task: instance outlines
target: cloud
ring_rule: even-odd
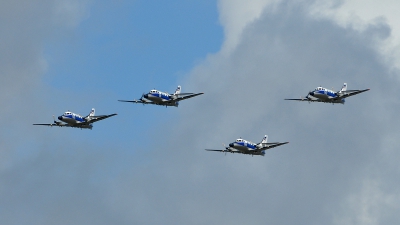
[[[225,34],[225,38],[224,45],[222,49],[228,51],[235,47],[239,43],[239,39],[242,32],[245,27],[250,23],[258,18],[262,13],[266,6],[273,3],[278,1],[270,0],[254,0],[245,2],[236,0],[220,0],[218,2],[220,17],[220,22],[223,26]]]
[[[272,12],[281,4],[295,4],[310,5],[306,13],[316,19],[328,19],[345,28],[349,27],[359,31],[364,31],[369,28],[371,24],[378,24],[383,23],[388,25],[391,29],[390,38],[383,39],[376,47],[378,51],[384,57],[386,62],[391,68],[396,69],[400,68],[400,29],[399,25],[400,17],[396,10],[392,7],[397,3],[392,0],[386,0],[378,2],[374,1],[352,0],[341,1],[339,0],[322,1],[314,0],[294,0],[290,1],[282,0],[251,0],[244,3],[241,1],[233,1],[219,0],[220,22],[223,25],[225,33],[225,41],[222,50],[229,51],[234,48],[240,41],[241,36],[244,29],[255,20],[259,18],[263,11],[267,9]]]
[[[160,133],[168,132],[173,127],[175,131],[168,144],[163,142],[152,155],[155,162],[140,170],[132,169],[121,175],[115,193],[114,209],[134,222],[161,223],[171,223],[287,224],[336,224],[340,221],[370,222],[379,224],[383,221],[390,224],[398,222],[395,211],[399,205],[393,202],[381,202],[391,213],[378,212],[371,210],[358,210],[357,200],[371,195],[397,199],[399,195],[395,189],[375,188],[385,186],[394,187],[389,171],[398,175],[398,166],[390,162],[399,154],[382,148],[390,136],[398,135],[396,117],[398,109],[397,96],[397,81],[374,47],[390,34],[390,28],[384,23],[372,25],[362,32],[340,26],[328,19],[316,19],[309,15],[309,7],[301,4],[281,4],[273,12],[266,10],[259,19],[247,25],[236,48],[229,54],[209,55],[205,62],[193,70],[185,85],[186,89],[204,91],[205,95],[187,102],[180,110],[180,122],[167,123],[160,129]],[[371,91],[349,98],[345,105],[311,104],[296,102],[285,102],[283,98],[304,96],[310,89],[320,85],[338,88],[346,81],[352,89],[372,88]],[[290,144],[268,151],[265,157],[253,157],[241,155],[225,155],[202,150],[206,148],[221,148],[221,142],[227,143],[239,137],[259,142],[264,134],[268,134],[271,141],[290,141]],[[399,142],[389,138],[392,149],[399,147]],[[365,200],[369,209],[376,199]],[[158,216],[151,216],[149,211],[156,211]],[[370,179],[379,183],[369,183]]]
[[[341,26],[329,19],[312,17],[308,4],[282,4],[256,12],[256,17],[249,16],[231,51],[210,55],[189,74],[184,87],[188,90],[206,92],[201,96],[182,102],[177,116],[154,128],[155,141],[140,151],[140,155],[129,155],[123,150],[134,147],[116,143],[97,146],[80,135],[74,136],[76,130],[64,134],[76,138],[67,144],[60,132],[49,138],[35,130],[25,130],[20,123],[13,135],[22,132],[24,141],[2,130],[2,146],[16,151],[7,158],[13,163],[2,169],[0,175],[3,184],[1,188],[0,216],[8,224],[111,224],[153,223],[172,224],[182,223],[199,224],[221,223],[226,224],[334,224],[345,223],[396,224],[399,194],[397,190],[399,169],[397,161],[399,144],[397,114],[399,110],[396,71],[389,68],[375,48],[392,31],[385,22],[371,25],[361,31]],[[20,83],[7,76],[10,94],[32,105],[41,104],[37,98],[43,85],[39,81],[46,68],[46,61],[42,55],[41,43],[49,31],[41,24],[51,13],[36,22],[43,29],[39,36],[15,43],[10,40],[14,47],[21,43],[29,43],[30,48],[21,48],[20,53],[13,56],[10,71],[17,71],[21,68],[36,68],[33,75],[25,71],[18,75],[24,82]],[[346,81],[351,89],[371,88],[371,91],[349,98],[345,105],[313,104],[283,101],[288,97],[299,97],[318,85],[339,88]],[[252,157],[244,155],[227,155],[204,151],[203,148],[218,148],[240,136],[251,141],[259,141],[267,133],[270,141],[290,141],[290,144],[268,151],[265,157]],[[7,116],[25,108],[6,98],[0,104],[10,104],[10,111],[3,114]],[[19,67],[19,56],[27,56],[28,67]],[[22,152],[30,144],[40,151],[29,154]],[[375,204],[381,206],[386,210],[377,210]]]

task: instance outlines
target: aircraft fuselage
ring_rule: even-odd
[[[174,106],[178,106],[178,102],[172,101],[174,100],[172,96],[170,94],[162,92],[155,90],[151,90],[151,91],[143,96],[145,98],[159,105]]]
[[[326,88],[318,87],[313,91],[309,92],[309,95],[315,98],[325,101],[332,101],[332,103],[335,103],[344,104],[345,100],[339,98],[338,100],[339,95],[335,92]]]
[[[264,155],[265,153],[265,151],[257,152],[258,151],[254,151],[258,148],[256,144],[245,140],[238,139],[238,140],[234,142],[229,144],[229,148],[230,147],[239,151],[244,154],[259,155]]]
[[[82,123],[88,122],[86,120],[86,119],[79,115],[71,112],[65,112],[64,114],[58,117],[59,120],[64,122],[70,125],[70,126],[82,128],[88,129],[92,129],[93,126],[91,124],[87,124],[83,125]]]

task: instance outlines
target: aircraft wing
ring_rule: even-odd
[[[342,92],[343,94],[338,97],[339,98],[346,98],[360,93],[365,92],[371,90],[369,89],[365,89],[363,90],[350,90]]]
[[[71,127],[69,124],[65,123],[53,123],[51,124],[32,124],[35,125],[48,126],[52,126],[51,127],[53,126],[66,127]]]
[[[116,115],[118,114],[109,114],[111,115],[106,115],[94,116],[90,117],[90,121],[89,119],[86,123],[88,123],[88,124],[96,122]]]
[[[269,149],[280,146],[286,144],[290,143],[289,142],[285,142],[279,143],[281,142],[277,142],[273,143],[267,143],[268,146],[258,149],[258,151],[268,150]]]
[[[194,93],[196,94],[192,93],[188,93],[184,94],[179,94],[177,99],[173,101],[179,101],[194,97],[200,95],[205,94],[203,93]]]
[[[180,96],[191,95],[195,93],[181,93],[177,94],[173,94],[179,97]]]
[[[285,100],[289,100],[300,101],[315,102],[323,102],[319,99],[311,99],[303,98],[301,99],[283,99]]]
[[[124,102],[136,103],[145,104],[155,104],[154,102],[150,101],[133,100],[119,100],[117,101]]]
[[[223,152],[228,153],[226,152],[233,153],[241,153],[239,151],[225,150],[227,149],[223,150],[211,149],[205,149],[206,151],[210,151]]]

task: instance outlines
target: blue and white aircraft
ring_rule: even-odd
[[[124,102],[138,103],[147,104],[152,104],[166,106],[173,106],[178,107],[179,103],[179,101],[194,97],[205,93],[181,93],[181,86],[178,86],[174,94],[170,94],[156,90],[150,90],[147,94],[143,94],[139,100],[135,100],[137,99],[131,101],[127,100],[119,100],[117,101]]]
[[[117,115],[117,114],[95,116],[95,109],[93,108],[88,116],[84,117],[78,114],[73,113],[69,111],[65,112],[64,114],[58,117],[58,118],[61,122],[55,120],[54,116],[53,114],[54,123],[50,124],[32,124],[34,125],[53,126],[65,127],[69,127],[85,129],[92,129],[93,127],[92,123],[111,117]]]
[[[306,97],[305,98],[301,97],[300,99],[284,99],[287,100],[305,101],[312,102],[318,102],[329,103],[336,104],[334,103],[344,104],[345,102],[345,98],[370,90],[371,89],[357,90],[347,90],[347,83],[344,83],[344,84],[340,91],[336,92],[322,87],[317,87],[314,91],[310,91]]]
[[[265,135],[261,142],[257,144],[243,139],[241,138],[237,139],[236,141],[229,144],[229,147],[227,147],[223,144],[225,148],[224,150],[209,149],[204,149],[208,151],[213,151],[229,153],[238,153],[252,155],[260,155],[264,156],[265,154],[265,150],[289,143],[290,142],[282,142],[284,143],[276,142],[272,142],[268,143],[267,141],[268,137],[269,136]]]

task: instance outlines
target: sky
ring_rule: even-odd
[[[389,0],[379,1],[258,0],[178,1],[171,2],[147,1],[46,0],[42,1],[0,1],[0,103],[2,107],[0,121],[0,217],[4,224],[330,224],[399,224],[400,194],[398,189],[400,170],[397,160],[400,156],[398,110],[400,53],[400,16],[394,10],[399,3]],[[136,105],[121,103],[117,99],[133,99],[154,88],[172,93],[178,85],[182,85],[183,92],[202,92],[206,94],[182,102],[178,108]],[[372,88],[367,92],[347,99],[345,105],[315,104],[282,100],[303,96],[319,85],[338,90],[345,81],[350,89]],[[67,110],[86,115],[94,106],[97,115],[115,113],[119,115],[94,124],[93,130],[41,127],[32,126],[33,123],[52,123],[52,115],[60,115]],[[267,151],[264,157],[206,152],[204,148],[219,148],[239,137],[258,143],[266,133],[270,142],[291,142],[286,145]]]

